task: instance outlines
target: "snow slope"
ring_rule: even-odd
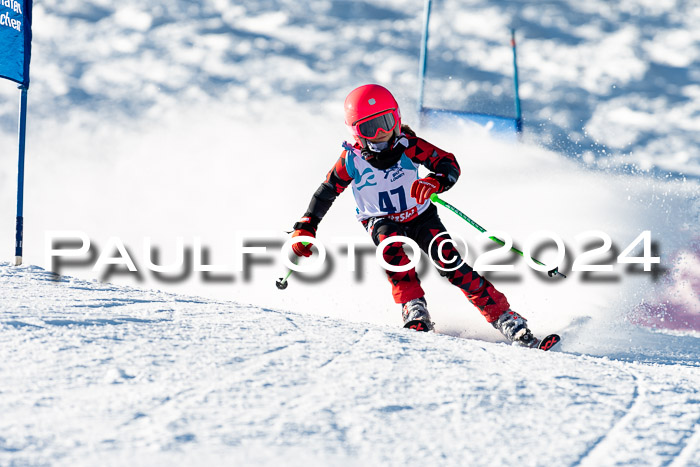
[[[542,354],[510,348],[469,303],[424,261],[421,276],[439,336],[404,333],[383,272],[367,253],[353,272],[341,243],[369,244],[366,233],[354,219],[352,195],[341,195],[318,230],[334,261],[315,281],[295,274],[283,293],[272,284],[285,270],[277,250],[349,136],[342,124],[342,100],[351,88],[374,80],[395,90],[406,122],[414,126],[422,1],[281,0],[177,2],[49,0],[35,4],[25,203],[25,264],[37,266],[0,266],[0,464],[194,464],[206,459],[222,465],[235,455],[250,464],[426,464],[508,464],[527,455],[526,466],[554,460],[566,464],[698,465],[698,374],[700,318],[700,205],[698,113],[699,8],[693,0],[604,2],[434,1],[427,105],[509,113],[511,95],[508,26],[517,26],[526,135],[522,144],[495,141],[478,129],[458,121],[446,128],[419,128],[419,134],[457,156],[464,174],[445,198],[486,227],[509,233],[519,246],[535,231],[545,229],[561,237],[566,247],[565,280],[550,279],[517,261],[514,273],[491,273],[491,279],[538,334],[558,332],[565,336],[558,354]],[[0,82],[0,258],[12,259],[14,238],[17,92],[12,82]],[[63,279],[51,278],[45,236],[55,230],[83,231],[91,240],[93,260],[62,267]],[[143,244],[148,237],[165,265],[175,261],[178,237],[191,249],[198,237],[221,272],[206,276],[186,267],[159,275],[147,270]],[[616,263],[616,256],[644,230],[649,230],[661,266],[648,274]],[[576,238],[591,229],[609,234],[613,247],[591,261],[614,265],[612,273],[579,273],[568,271],[580,254],[597,246]],[[139,272],[92,266],[114,236],[124,242]],[[246,274],[234,271],[239,237],[271,242]],[[447,228],[470,243],[470,262],[485,248],[472,228],[446,211],[440,211]],[[510,454],[499,434],[532,447]],[[552,248],[543,248],[540,259],[553,258]]]
[[[644,363],[551,351],[547,353],[499,344],[279,311],[230,302],[123,287],[57,276],[32,266],[15,267],[0,263],[0,414],[0,464],[9,465],[411,465],[696,465],[700,462],[700,373],[697,366],[698,338],[647,333],[647,338],[676,349],[675,354],[661,352]]]
[[[45,0],[34,5],[34,31],[30,107],[32,139],[45,131],[43,120],[69,122],[100,132],[105,118],[112,124],[140,126],[199,105],[223,101],[234,114],[269,113],[287,98],[336,119],[337,106],[354,84],[372,81],[390,84],[404,103],[404,114],[414,121],[424,0],[342,0],[188,1],[154,0],[150,2],[95,0]],[[700,175],[698,99],[700,92],[700,8],[695,0],[554,1],[494,0],[434,0],[425,104],[455,109],[512,114],[512,74],[509,27],[516,27],[518,34],[521,93],[527,138],[594,166],[631,165],[642,170]],[[17,99],[14,84],[7,82],[0,86],[0,127],[11,142],[16,129]]]
[[[58,230],[82,230],[101,253],[115,236],[135,255],[140,274],[105,274],[105,267],[92,270],[91,264],[61,270],[82,278],[103,278],[119,284],[146,286],[382,324],[399,322],[381,271],[371,265],[363,267],[363,280],[347,270],[342,253],[333,245],[336,262],[319,295],[316,284],[296,284],[280,296],[268,287],[284,270],[278,258],[254,267],[249,277],[207,282],[195,274],[176,280],[155,279],[144,266],[143,240],[150,237],[165,263],[172,262],[178,236],[191,248],[197,236],[210,251],[212,262],[228,267],[235,261],[235,238],[252,231],[259,237],[282,241],[340,151],[340,142],[348,136],[342,124],[342,99],[352,87],[373,80],[395,89],[407,122],[415,125],[415,100],[422,1],[352,2],[342,1],[152,2],[45,1],[35,7],[25,204],[25,262],[48,268],[46,234]],[[617,270],[614,277],[594,277],[579,288],[580,275],[565,283],[541,281],[524,266],[517,280],[501,283],[516,308],[540,325],[559,329],[578,317],[610,313],[626,315],[648,302],[643,321],[657,325],[671,311],[685,329],[698,329],[694,316],[700,315],[698,250],[700,211],[697,163],[695,77],[700,47],[693,41],[699,12],[694,2],[627,2],[547,3],[541,16],[526,2],[435,2],[427,104],[501,112],[509,99],[510,59],[507,25],[518,27],[527,142],[517,146],[492,141],[475,129],[456,124],[447,129],[420,129],[420,134],[457,155],[465,175],[446,198],[486,227],[508,232],[520,246],[532,232],[546,228],[564,239],[571,263],[582,251],[574,236],[593,229],[608,233],[619,252],[644,230],[651,230],[663,267],[676,275],[658,280]],[[0,206],[0,250],[7,260],[13,256],[16,174],[16,88],[4,81],[1,113]],[[441,326],[493,340],[498,338],[459,296],[428,269],[424,274]],[[344,237],[367,243],[367,235],[354,219],[352,197],[344,193],[323,222],[319,235],[330,246]],[[615,135],[637,135],[624,151],[602,150],[584,133],[592,121]],[[689,174],[663,177],[639,176],[598,169],[628,165],[640,172]],[[475,243],[474,230],[443,213],[449,229]],[[638,110],[653,98],[654,110]],[[683,54],[664,53],[682,45]]]

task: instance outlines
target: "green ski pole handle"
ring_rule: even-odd
[[[285,276],[280,278],[276,281],[276,285],[279,290],[283,290],[287,288],[288,284],[288,279],[294,271],[291,269],[289,269]],[[298,260],[298,257],[293,260],[294,264],[296,264]],[[301,243],[305,246],[309,244],[309,242],[303,242]]]
[[[486,232],[486,229],[481,226],[454,206],[443,200],[435,193],[430,195],[430,200],[435,203],[439,204],[456,214],[475,228],[482,233]],[[558,271],[558,267],[555,268],[547,272],[548,276],[551,277],[558,274],[564,278],[567,276]],[[505,242],[493,236],[488,237],[496,243],[502,246],[505,245]],[[524,253],[513,246],[511,250],[524,257]],[[545,264],[534,258],[531,258],[536,264],[544,266]]]

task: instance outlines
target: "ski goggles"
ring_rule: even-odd
[[[392,109],[386,112],[355,123],[352,128],[353,128],[355,134],[363,138],[372,139],[376,138],[379,134],[380,130],[386,133],[391,133],[395,128],[397,124],[397,120],[394,115],[396,111]]]

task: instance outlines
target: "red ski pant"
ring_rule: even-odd
[[[376,245],[392,236],[405,236],[414,240],[436,265],[449,270],[455,265],[461,264],[460,268],[450,271],[439,270],[441,275],[447,278],[449,282],[461,289],[469,301],[478,308],[489,323],[495,321],[505,310],[509,309],[509,304],[505,296],[500,292],[487,280],[474,271],[466,262],[462,262],[461,256],[452,243],[444,241],[450,239],[437,213],[437,209],[432,204],[429,209],[415,219],[404,223],[400,223],[385,217],[368,219],[364,224]],[[415,269],[413,268],[404,272],[386,271],[392,287],[392,293],[396,303],[402,303],[425,296]],[[386,263],[395,266],[404,266],[410,262],[401,241],[387,244],[382,254]],[[439,258],[441,257],[450,262],[446,264]],[[445,233],[434,241],[432,240],[441,233]]]

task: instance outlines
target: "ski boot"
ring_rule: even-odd
[[[403,304],[402,309],[402,315],[404,323],[404,328],[413,329],[417,331],[422,331],[426,332],[434,329],[429,313],[427,309],[427,304],[425,299],[423,297],[411,300]]]
[[[527,347],[536,347],[540,341],[533,336],[532,332],[528,329],[526,320],[519,314],[511,310],[506,310],[497,320],[492,323],[493,327],[497,329],[511,342],[517,345]]]

